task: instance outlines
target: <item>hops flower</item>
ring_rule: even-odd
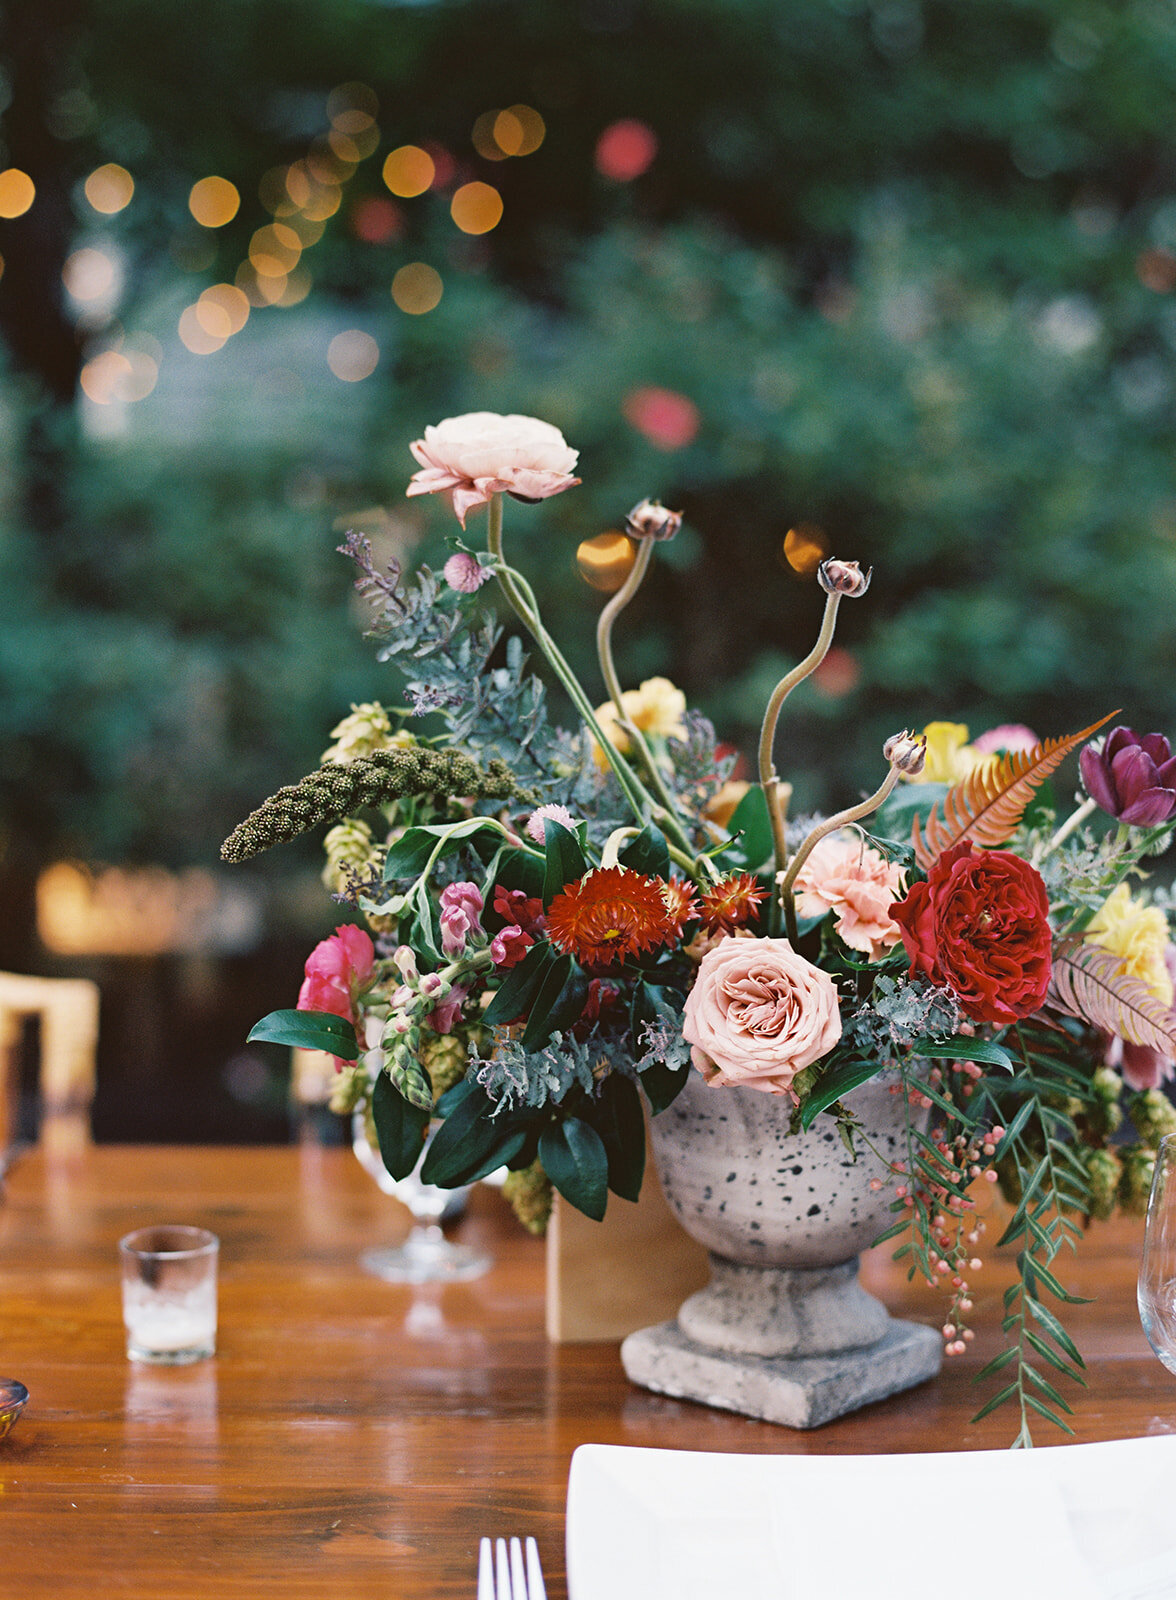
[[[547,914],[548,935],[552,943],[588,967],[606,966],[669,942],[675,935],[675,922],[664,898],[660,881],[618,866],[596,869],[578,881],[566,885],[550,902]]]
[[[322,756],[322,762],[344,765],[362,757],[369,757],[374,751],[416,742],[411,734],[405,733],[403,737],[393,736],[391,722],[385,709],[377,701],[357,705],[353,703],[350,714],[341,720],[331,731],[331,738],[335,741]]]
[[[505,493],[531,503],[557,494],[581,482],[572,475],[579,453],[569,448],[560,431],[552,425],[528,416],[475,412],[448,419],[425,429],[424,438],[410,444],[411,452],[422,470],[413,475],[406,492],[410,496],[444,492],[463,528],[469,511],[488,502],[494,494]]]

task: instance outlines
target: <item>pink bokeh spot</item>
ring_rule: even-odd
[[[595,164],[601,175],[616,182],[630,182],[641,176],[649,169],[657,154],[658,140],[652,129],[638,119],[622,119],[606,127],[598,138],[595,153]]]
[[[697,407],[689,398],[675,391],[652,385],[631,390],[624,400],[622,410],[625,419],[655,447],[668,452],[684,448],[693,442],[699,431],[700,417]]]

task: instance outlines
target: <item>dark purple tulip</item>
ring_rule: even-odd
[[[1176,813],[1176,762],[1167,738],[1155,732],[1140,738],[1131,729],[1120,726],[1112,730],[1099,751],[1092,745],[1084,746],[1079,757],[1082,779],[1088,793],[1105,812],[1131,826],[1152,827],[1170,820]]]

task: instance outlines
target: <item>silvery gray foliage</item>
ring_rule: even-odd
[[[1083,829],[1079,835],[1035,864],[1044,882],[1051,907],[1067,906],[1091,912],[1100,910],[1119,874],[1123,851],[1112,833],[1098,838]]]
[[[691,1064],[690,1046],[683,1036],[680,1018],[660,1017],[645,1024],[639,1039],[643,1052],[633,1064],[633,1069],[638,1075],[650,1066],[663,1065],[672,1070],[679,1070]]]
[[[505,1110],[523,1107],[539,1108],[549,1101],[560,1103],[575,1084],[592,1094],[595,1086],[595,1070],[603,1058],[613,1070],[624,1070],[626,1064],[616,1043],[596,1038],[583,1041],[556,1031],[540,1050],[526,1051],[520,1041],[500,1033],[496,1036],[493,1057],[485,1058],[471,1049],[471,1068],[474,1078],[496,1103],[494,1116]]]
[[[964,1015],[955,998],[947,989],[913,987],[905,978],[878,974],[870,1000],[849,1017],[843,1028],[842,1045],[865,1056],[892,1062],[908,1051],[919,1037],[946,1038],[957,1032]]]

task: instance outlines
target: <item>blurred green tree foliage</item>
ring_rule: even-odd
[[[877,568],[868,600],[845,609],[839,656],[790,706],[779,757],[806,805],[838,801],[877,778],[886,734],[939,717],[1063,732],[1120,705],[1134,724],[1172,731],[1176,572],[1173,351],[1176,340],[1176,12],[1158,0],[600,0],[379,4],[358,0],[90,0],[4,7],[5,159],[37,182],[33,207],[0,225],[0,326],[8,345],[0,532],[0,812],[9,834],[91,853],[206,860],[244,808],[313,764],[349,700],[397,692],[359,639],[337,533],[374,512],[387,550],[441,555],[447,511],[402,500],[410,441],[426,423],[466,409],[521,410],[556,422],[580,451],[584,487],[536,509],[511,507],[507,532],[589,682],[594,601],[576,575],[573,550],[647,492],[685,510],[688,523],[624,622],[619,646],[626,679],[666,672],[746,746],[771,683],[809,645],[821,597],[783,558],[789,528]],[[176,338],[178,314],[210,283],[234,281],[278,173],[322,146],[330,90],[358,81],[375,93],[379,143],[340,179],[341,204],[301,259],[313,287],[297,305],[257,308],[223,351],[192,357]],[[158,387],[104,432],[104,408],[73,399],[81,365],[139,331],[157,341]],[[106,250],[124,279],[108,319],[69,302],[60,272],[78,248]],[[533,154],[494,160],[482,114],[520,104],[538,109],[547,131]],[[438,185],[418,198],[392,198],[380,177],[386,153],[405,143],[428,145],[438,160]],[[210,172],[232,180],[243,203],[224,228],[200,229],[186,210],[191,183]],[[449,215],[453,189],[472,180],[495,185],[505,209],[492,232],[462,234]],[[326,366],[329,338],[352,327],[375,338],[380,362],[364,381],[342,383]],[[630,120],[657,152],[631,179],[601,172],[600,135]],[[117,162],[135,177],[135,199],[117,215],[95,216],[81,185],[98,163]],[[420,261],[439,272],[444,294],[427,315],[406,314],[388,293],[395,272]]]

